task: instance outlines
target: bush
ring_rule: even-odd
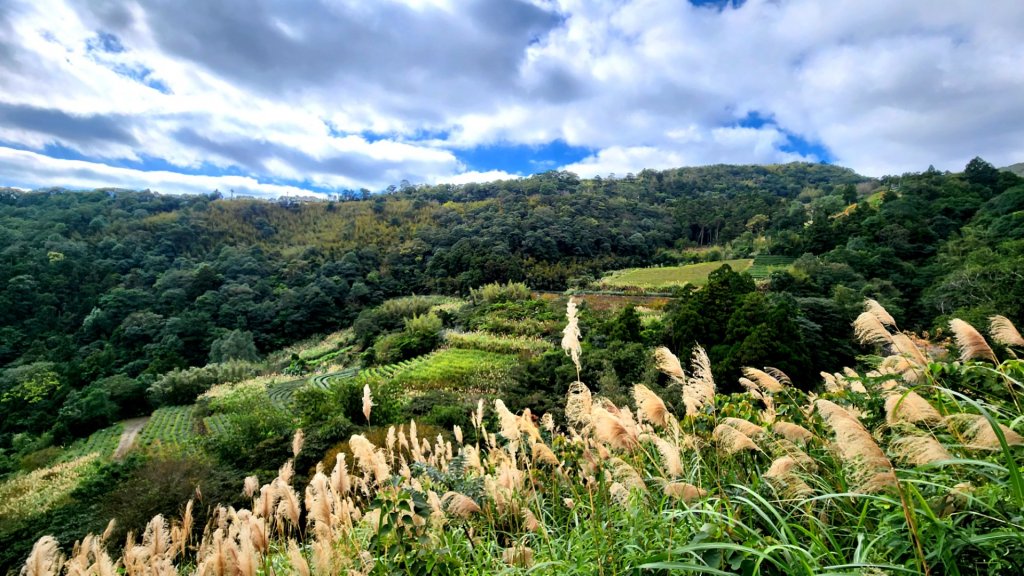
[[[226,414],[226,423],[223,430],[207,436],[204,443],[208,450],[224,462],[247,472],[274,469],[291,456],[291,440],[295,427],[293,418],[271,401],[265,389],[246,387],[226,396],[210,401],[211,410]]]
[[[260,370],[258,365],[247,362],[234,361],[226,363],[214,364],[182,370],[177,369],[163,375],[148,388],[149,397],[154,406],[181,405],[193,403],[197,397],[216,384],[239,382],[257,375]]]
[[[515,283],[510,281],[506,284],[496,283],[487,284],[479,288],[470,290],[470,299],[475,304],[490,304],[502,302],[507,302],[523,300],[527,300],[531,298],[531,290],[523,283]]]

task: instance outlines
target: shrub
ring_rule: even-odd
[[[149,387],[148,394],[152,403],[156,406],[191,404],[200,395],[216,384],[238,382],[252,377],[259,373],[259,365],[247,362],[233,361],[228,363],[215,364],[183,370],[177,369],[163,375]]]
[[[509,281],[507,284],[493,283],[487,284],[479,288],[470,290],[470,299],[475,304],[490,304],[531,299],[531,290],[523,283]]]

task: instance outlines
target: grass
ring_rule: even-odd
[[[728,265],[738,272],[744,272],[754,264],[754,259],[736,259],[714,262],[710,262],[681,266],[669,267],[629,269],[613,272],[599,280],[599,284],[604,287],[623,288],[659,289],[688,285],[703,286],[706,282],[709,274],[724,265]]]
[[[79,484],[82,479],[100,458],[99,453],[91,453],[66,462],[62,462],[24,474],[17,475],[9,478],[0,485],[0,525],[11,525],[48,511],[64,502],[68,496]]]
[[[409,442],[410,424],[395,436],[378,427],[335,447],[346,454],[347,470],[333,470],[330,456],[306,487],[293,487],[290,464],[275,479],[265,478],[253,511],[219,511],[200,540],[187,542],[171,520],[171,545],[137,544],[122,561],[128,573],[146,573],[175,562],[192,573],[220,573],[212,568],[244,561],[248,573],[308,573],[307,564],[318,573],[399,574],[742,574],[751,576],[1017,574],[1024,563],[1024,481],[1021,474],[1024,415],[1016,404],[1024,389],[1024,362],[1012,358],[1000,364],[930,360],[914,365],[845,372],[830,379],[826,391],[814,396],[751,370],[746,394],[715,395],[712,383],[691,366],[685,384],[659,396],[645,387],[634,387],[632,405],[615,405],[575,383],[566,398],[567,422],[555,426],[526,413],[513,414],[497,399],[472,418],[476,442],[461,445],[459,433],[419,429],[418,441]],[[516,357],[478,350],[448,348],[411,361],[368,371],[359,378],[389,377],[410,387],[435,381],[450,385],[467,375],[486,378],[486,370],[507,368]],[[228,535],[257,534],[270,538],[267,547]],[[176,550],[203,551],[199,558],[178,558]],[[913,442],[933,447],[927,452],[906,449]],[[17,497],[5,484],[0,496]],[[161,419],[177,423],[168,410]]]

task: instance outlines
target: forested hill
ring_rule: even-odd
[[[0,389],[5,415],[0,438],[6,446],[14,432],[43,433],[70,394],[109,376],[127,379],[127,394],[137,394],[160,373],[213,360],[218,345],[236,331],[249,332],[259,353],[352,323],[359,311],[393,296],[415,293],[460,293],[492,281],[521,280],[537,290],[584,286],[610,269],[772,253],[797,259],[790,271],[773,274],[766,289],[793,297],[848,328],[843,314],[865,296],[879,298],[912,328],[926,328],[942,313],[977,318],[996,311],[1018,322],[1022,319],[1024,252],[1024,180],[976,158],[961,175],[931,171],[871,181],[843,168],[825,165],[721,166],[643,172],[618,178],[583,180],[568,172],[551,172],[519,180],[469,185],[405,186],[380,195],[349,193],[327,203],[174,196],[120,190],[0,192]]]

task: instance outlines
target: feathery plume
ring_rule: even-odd
[[[923,367],[929,364],[928,360],[911,338],[905,334],[901,333],[892,334],[892,347],[901,355],[913,361],[919,366]]]
[[[707,495],[706,491],[692,484],[684,482],[671,482],[664,485],[663,492],[670,497],[687,503]]]
[[[762,451],[747,435],[733,427],[726,424],[719,424],[713,431],[713,438],[723,451],[730,454],[746,450],[757,451]]]
[[[301,451],[303,446],[305,437],[304,431],[300,428],[295,431],[292,442],[292,449],[293,457],[297,457]]]
[[[360,435],[353,435],[350,439],[349,445],[360,467],[367,473],[373,475],[378,485],[382,485],[390,476],[390,469],[383,454],[364,436]]]
[[[885,400],[886,422],[891,425],[900,421],[915,423],[939,423],[942,419],[941,414],[925,399],[913,391],[902,392],[895,392],[888,395]]]
[[[876,492],[893,485],[896,481],[891,463],[869,433],[854,415],[842,407],[828,400],[817,399],[815,406],[827,424],[832,428],[836,438],[835,444],[843,459],[850,467],[855,485],[854,489],[866,493]]]
[[[962,435],[968,448],[979,450],[999,450],[1001,446],[996,433],[987,418],[981,415],[969,414],[954,414],[945,418],[947,426],[953,431]],[[1024,445],[1024,437],[1002,424],[997,423],[1008,445]]]
[[[686,376],[678,357],[665,347],[658,347],[655,351],[655,360],[657,368],[662,372],[674,380],[681,384],[685,383]]]
[[[765,434],[765,429],[758,425],[743,419],[731,417],[726,417],[721,420],[721,423],[725,424],[741,432],[745,435],[752,438]]]
[[[973,359],[982,359],[990,361],[994,364],[998,365],[999,363],[994,353],[982,335],[972,326],[962,320],[955,317],[949,324],[961,353],[959,359],[963,362]]]
[[[534,554],[532,549],[524,545],[517,545],[517,546],[505,548],[502,554],[502,559],[505,564],[522,568],[529,568],[533,563]]]
[[[56,539],[51,536],[42,536],[34,545],[24,567],[21,572],[21,576],[57,576],[60,572],[63,561],[63,557]]]
[[[449,514],[465,519],[481,511],[481,507],[473,500],[464,494],[452,491],[444,494],[441,499],[442,504]]]
[[[635,446],[637,441],[636,435],[616,416],[601,406],[593,406],[591,412],[591,419],[594,437],[615,447],[623,449],[629,449]]]
[[[536,442],[531,445],[531,452],[533,460],[536,464],[538,462],[548,464],[554,466],[558,466],[560,463],[556,455],[546,444],[540,442]]]
[[[781,370],[777,368],[769,366],[764,367],[764,371],[770,375],[774,378],[784,387],[788,386],[792,386],[792,382],[788,375]]]
[[[370,389],[369,384],[365,384],[363,389],[362,404],[362,412],[368,423],[370,420],[371,409],[374,405]]]
[[[453,433],[456,440],[457,444],[462,445],[463,443],[463,433],[461,428],[458,424],[453,427]]]
[[[870,312],[862,312],[856,319],[853,324],[855,336],[861,344],[870,344],[887,345],[892,343],[892,336],[878,318]]]
[[[310,576],[310,569],[308,563],[301,553],[297,543],[293,540],[289,539],[288,544],[288,550],[287,554],[290,562],[295,573],[301,576]]]
[[[890,443],[890,449],[897,459],[906,464],[914,466],[919,466],[950,459],[953,457],[940,442],[931,436],[906,436],[897,439]]]
[[[814,434],[802,426],[790,422],[778,421],[772,425],[772,431],[793,443],[801,444],[805,444],[814,438]]]
[[[590,423],[591,410],[593,405],[591,393],[589,389],[583,382],[575,381],[569,385],[565,410],[566,419],[572,424],[583,425]]]
[[[259,481],[257,476],[249,476],[244,479],[243,488],[243,493],[246,497],[251,499],[258,491],[260,486]]]
[[[787,499],[801,499],[813,494],[813,489],[795,472],[799,467],[795,459],[790,456],[783,456],[773,461],[769,469],[764,475],[775,488],[779,490],[783,497]]]
[[[686,414],[690,416],[698,414],[705,406],[713,405],[716,386],[713,378],[710,360],[704,348],[698,345],[692,351],[692,360],[693,376],[687,379],[683,387],[683,402],[686,407]]]
[[[769,373],[752,367],[744,367],[741,370],[745,377],[754,382],[762,389],[772,393],[777,393],[782,391],[783,387],[782,383]]]
[[[1009,319],[1000,315],[990,316],[990,328],[989,333],[996,342],[1005,346],[1011,346],[1024,347],[1024,338]]]
[[[894,319],[886,310],[883,306],[873,299],[867,299],[865,302],[865,311],[873,315],[882,325],[895,327],[896,323]]]
[[[576,368],[578,375],[581,369],[580,364],[581,347],[580,342],[581,333],[578,325],[577,308],[574,298],[570,297],[567,306],[567,324],[563,330],[563,337],[561,345],[566,354],[570,356]]]
[[[347,455],[343,452],[339,452],[336,456],[336,461],[331,476],[331,486],[334,492],[340,496],[346,496],[349,492],[351,488],[351,482],[349,477],[345,460]]]
[[[667,477],[674,478],[681,476],[683,471],[680,453],[679,449],[672,443],[654,434],[647,434],[642,439],[649,440],[654,443],[661,457],[662,466]]]
[[[658,395],[642,384],[638,384],[633,387],[633,395],[638,412],[638,414],[652,423],[663,427],[668,425],[668,421],[669,412],[664,402]]]
[[[495,411],[499,417],[500,429],[499,433],[507,440],[516,444],[519,442],[521,433],[518,418],[509,410],[501,399],[494,399],[494,406]]]

